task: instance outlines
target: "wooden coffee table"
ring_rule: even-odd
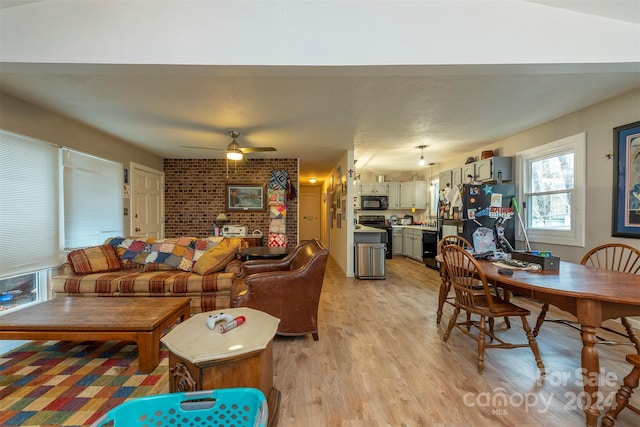
[[[138,344],[139,364],[139,371],[147,373],[153,371],[159,363],[159,351],[160,339],[164,330],[172,326],[179,320],[183,321],[190,317],[190,297],[67,297],[54,299],[0,316],[0,339],[30,340],[105,341],[113,340],[134,341]]]

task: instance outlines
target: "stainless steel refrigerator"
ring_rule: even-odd
[[[385,262],[385,243],[356,243],[356,256],[355,263],[356,277],[360,279],[386,279]]]

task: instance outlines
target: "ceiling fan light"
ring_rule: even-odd
[[[239,150],[228,150],[226,153],[227,159],[237,161],[242,160],[243,156],[243,153]]]

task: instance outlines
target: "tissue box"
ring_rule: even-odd
[[[559,271],[560,262],[560,258],[555,256],[551,256],[547,257],[538,255],[534,255],[529,252],[519,252],[517,251],[512,253],[512,259],[520,260],[525,262],[534,263],[538,264],[542,266],[542,270],[553,271]]]

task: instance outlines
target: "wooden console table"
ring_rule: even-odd
[[[268,400],[269,416],[269,427],[277,426],[280,393],[273,385],[273,364],[272,341],[281,320],[263,312],[248,308],[231,308],[197,314],[177,326],[161,339],[169,351],[169,365],[170,373],[169,386],[170,392],[183,392],[224,388],[247,387],[260,389]],[[228,314],[234,317],[245,316],[247,322],[221,335],[217,330],[218,323],[214,330],[210,330],[205,323],[209,315],[220,313]]]

